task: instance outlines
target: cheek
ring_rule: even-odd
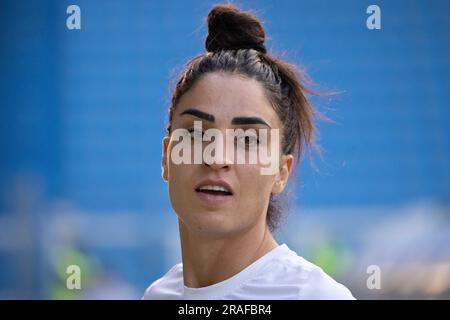
[[[269,197],[271,192],[274,179],[274,177],[269,175],[262,175],[260,169],[262,168],[258,165],[252,166],[247,165],[240,168],[239,173],[239,177],[240,183],[241,193],[247,197],[252,197],[251,200],[254,201],[257,199],[262,200]]]
[[[190,165],[177,165],[169,162],[168,186],[169,194],[171,201],[176,203],[184,201],[184,198],[187,194],[186,190],[190,187],[189,182],[192,175]]]
[[[245,170],[245,172],[240,172],[240,196],[238,200],[238,207],[236,212],[245,212],[246,214],[240,216],[239,220],[245,224],[244,220],[251,224],[255,223],[255,221],[260,221],[265,214],[269,203],[272,182],[273,178],[269,176],[261,175],[259,170],[260,166],[256,166],[251,170]]]

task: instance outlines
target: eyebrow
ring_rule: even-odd
[[[264,120],[258,117],[236,117],[232,119],[232,124],[237,125],[256,124],[260,124],[268,126],[270,128],[271,128]]]
[[[244,117],[240,116],[242,117],[234,117],[232,120],[231,124],[236,125],[256,124],[260,124],[265,125],[271,128],[262,118],[258,117]],[[206,120],[210,122],[214,122],[216,118],[212,115],[196,109],[191,108],[184,111],[179,115],[190,115]]]
[[[214,122],[215,121],[215,117],[212,115],[201,111],[196,109],[191,109],[188,109],[182,112],[180,115],[190,115],[206,120],[210,122]]]

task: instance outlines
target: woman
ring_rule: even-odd
[[[146,290],[143,299],[354,299],[349,290],[332,279],[319,268],[296,254],[286,244],[278,245],[271,232],[277,227],[280,213],[275,199],[283,190],[293,169],[295,153],[298,161],[303,147],[311,144],[313,135],[313,117],[315,113],[305,96],[306,91],[294,66],[287,64],[268,54],[264,45],[265,35],[263,27],[253,14],[240,11],[232,5],[215,5],[207,16],[209,32],[205,44],[207,51],[188,62],[175,87],[169,110],[169,121],[163,143],[162,175],[168,186],[171,204],[178,217],[183,262],[176,265]],[[276,150],[270,154],[277,165],[273,172],[263,174],[261,161],[240,163],[226,151],[214,151],[215,161],[204,157],[200,162],[181,162],[175,160],[183,133],[188,133],[192,146],[199,141],[202,152],[207,148],[203,139],[210,128],[219,134],[213,140],[226,145],[227,130],[247,130],[245,135],[237,134],[232,146],[238,155],[243,149],[247,153],[245,160],[258,148]],[[262,139],[257,133],[268,129],[271,139]],[[192,149],[186,147],[183,152],[191,161],[194,157]]]

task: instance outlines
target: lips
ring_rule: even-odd
[[[196,192],[206,194],[220,196],[232,196],[233,194],[233,190],[229,184],[223,180],[215,180],[207,179],[209,180],[202,181],[195,189]]]

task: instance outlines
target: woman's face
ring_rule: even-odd
[[[282,192],[292,167],[293,155],[280,155],[275,174],[261,174],[262,162],[238,164],[236,157],[239,146],[235,145],[235,155],[232,159],[226,151],[226,129],[255,129],[256,133],[261,129],[268,129],[270,138],[270,129],[279,129],[280,138],[276,146],[280,145],[282,130],[279,118],[265,95],[263,87],[255,80],[236,75],[215,72],[207,74],[198,80],[191,89],[182,96],[175,109],[172,121],[172,132],[178,129],[190,129],[194,127],[194,121],[201,121],[203,131],[213,128],[223,133],[223,152],[214,156],[221,158],[221,163],[213,163],[202,161],[198,164],[174,164],[171,155],[172,151],[179,142],[172,137],[163,139],[163,156],[162,163],[163,177],[168,183],[171,204],[179,219],[190,232],[195,232],[214,237],[224,237],[248,230],[258,224],[265,226],[266,216],[270,194]],[[200,147],[204,149],[209,144],[204,142]],[[255,152],[250,146],[246,152]],[[227,192],[212,189],[225,188]],[[192,153],[194,149],[194,142],[192,142]],[[251,140],[254,147],[256,140]]]

